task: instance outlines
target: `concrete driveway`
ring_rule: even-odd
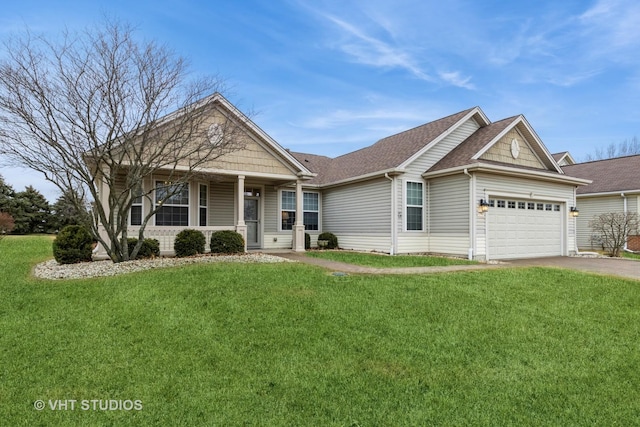
[[[618,276],[631,279],[640,280],[640,261],[636,261],[622,258],[602,258],[580,257],[550,257],[548,258],[538,258],[511,260],[504,261],[514,266],[539,266],[564,268],[595,273],[607,275]]]

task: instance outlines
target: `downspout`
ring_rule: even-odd
[[[385,177],[391,181],[391,240],[390,255],[395,255],[396,251],[397,241],[397,219],[396,206],[396,181],[395,177],[390,177],[388,173],[385,173]]]
[[[470,242],[468,250],[468,259],[473,260],[475,251],[476,241],[476,219],[474,202],[475,198],[475,183],[474,176],[468,172],[466,167],[463,172],[470,178],[469,185],[469,190],[470,194],[469,201],[470,205],[469,218],[469,234]]]
[[[627,197],[624,192],[619,195],[623,198],[623,210],[625,215],[629,214],[628,213],[628,201]],[[628,235],[626,239],[625,237],[625,241],[623,249],[626,252],[634,252],[628,249]]]

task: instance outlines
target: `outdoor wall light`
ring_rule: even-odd
[[[488,201],[481,199],[478,208],[478,213],[483,214],[488,211],[489,205]]]
[[[569,212],[571,217],[575,217],[574,218],[579,216],[579,211],[575,206],[570,208],[570,212]]]

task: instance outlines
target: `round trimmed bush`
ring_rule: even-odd
[[[86,227],[79,225],[70,225],[63,228],[57,235],[53,243],[53,254],[56,261],[61,264],[70,264],[89,261],[92,261],[93,237]]]
[[[334,249],[338,248],[338,241],[337,236],[330,232],[323,232],[318,236],[318,240],[324,240],[328,241],[328,243],[326,247],[326,249]]]
[[[145,238],[142,245],[139,250],[137,255],[135,259],[151,258],[160,256],[160,251],[159,240],[150,238]],[[129,254],[131,256],[133,249],[139,240],[135,238],[127,238]]]
[[[203,233],[197,230],[189,229],[184,229],[176,235],[174,243],[174,252],[177,257],[185,257],[195,255],[199,253],[204,253],[205,249],[206,238]]]
[[[214,232],[211,237],[210,248],[212,253],[225,253],[227,254],[244,252],[244,240],[241,234],[231,230],[223,230]]]

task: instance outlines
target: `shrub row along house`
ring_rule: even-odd
[[[216,128],[215,120],[236,120],[244,125],[243,148],[220,156],[202,167],[198,177],[165,202],[145,232],[146,237],[159,239],[163,254],[172,252],[174,236],[185,227],[201,230],[208,239],[214,230],[232,229],[243,235],[248,249],[291,249],[304,252],[304,233],[310,234],[314,247],[320,233],[327,230],[337,235],[341,248],[390,253],[430,253],[447,254],[481,260],[562,255],[576,253],[576,219],[570,214],[576,205],[576,192],[590,182],[590,178],[570,176],[563,170],[522,114],[492,123],[478,106],[382,139],[369,147],[334,158],[287,151],[219,94],[215,96],[211,107],[212,128]],[[140,199],[132,208],[129,216],[130,234],[134,234],[144,213],[155,207],[152,199]],[[161,193],[172,185],[161,173],[141,183],[143,190]],[[105,256],[104,249],[98,248],[97,257]]]

